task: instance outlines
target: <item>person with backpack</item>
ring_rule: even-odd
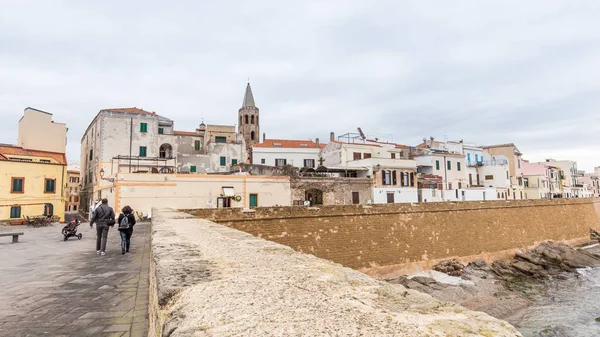
[[[106,247],[109,228],[115,226],[115,214],[112,208],[108,205],[108,201],[106,198],[102,200],[101,205],[96,208],[93,212],[92,218],[90,222],[90,228],[93,228],[93,224],[96,223],[97,235],[96,248],[97,254],[104,256]]]
[[[120,233],[121,239],[121,246],[122,254],[129,252],[131,240],[131,238],[133,231],[133,227],[136,222],[135,216],[131,207],[126,205],[122,210],[122,212],[119,216],[118,221],[118,229]]]

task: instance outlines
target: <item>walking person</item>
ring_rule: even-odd
[[[90,228],[93,228],[93,224],[96,223],[97,234],[97,238],[96,245],[97,254],[104,256],[107,242],[108,233],[110,227],[114,226],[115,222],[115,214],[112,208],[108,204],[108,199],[102,199],[101,205],[96,208],[93,213],[92,218],[90,222]]]
[[[133,227],[136,223],[135,214],[134,216],[133,211],[130,206],[126,206],[122,209],[122,213],[119,215],[118,222],[119,226],[118,229],[120,233],[121,239],[121,246],[122,254],[129,252],[131,240],[131,238],[133,231]]]

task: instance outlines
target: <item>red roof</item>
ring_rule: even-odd
[[[138,114],[145,115],[156,115],[156,113],[154,112],[145,111],[145,110],[134,107],[132,108],[118,108],[102,109],[102,111],[105,111],[123,113]]]
[[[317,144],[310,140],[289,140],[271,139],[267,139],[260,143],[254,144],[253,147],[262,148],[317,148]],[[322,143],[318,145],[321,149],[325,148],[327,144],[322,144]]]
[[[56,161],[57,163],[66,165],[67,163],[66,157],[64,153],[61,153],[42,151],[25,149],[21,147],[14,146],[8,145],[0,145],[0,160],[6,161],[12,155],[24,156],[37,157],[50,158]]]
[[[176,135],[194,136],[202,136],[195,132],[181,131],[174,131],[173,134]]]

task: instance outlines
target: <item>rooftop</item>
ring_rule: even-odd
[[[253,145],[253,147],[262,148],[317,148],[317,144],[310,140],[291,140],[271,139],[267,139],[262,143],[258,143]],[[328,144],[319,144],[319,148],[323,149]]]
[[[64,153],[49,152],[45,151],[33,150],[25,149],[21,147],[10,145],[0,145],[0,161],[9,161],[11,155],[16,156],[30,157],[43,158],[48,158],[54,160],[56,163],[66,165],[67,163],[66,157]]]
[[[136,114],[145,115],[156,115],[156,113],[154,112],[145,111],[145,110],[134,107],[132,108],[116,108],[102,109],[101,111],[113,112],[122,113]]]

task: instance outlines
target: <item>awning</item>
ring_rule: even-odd
[[[235,196],[234,192],[234,188],[232,187],[222,187],[223,189],[223,194],[227,197],[233,197]]]

